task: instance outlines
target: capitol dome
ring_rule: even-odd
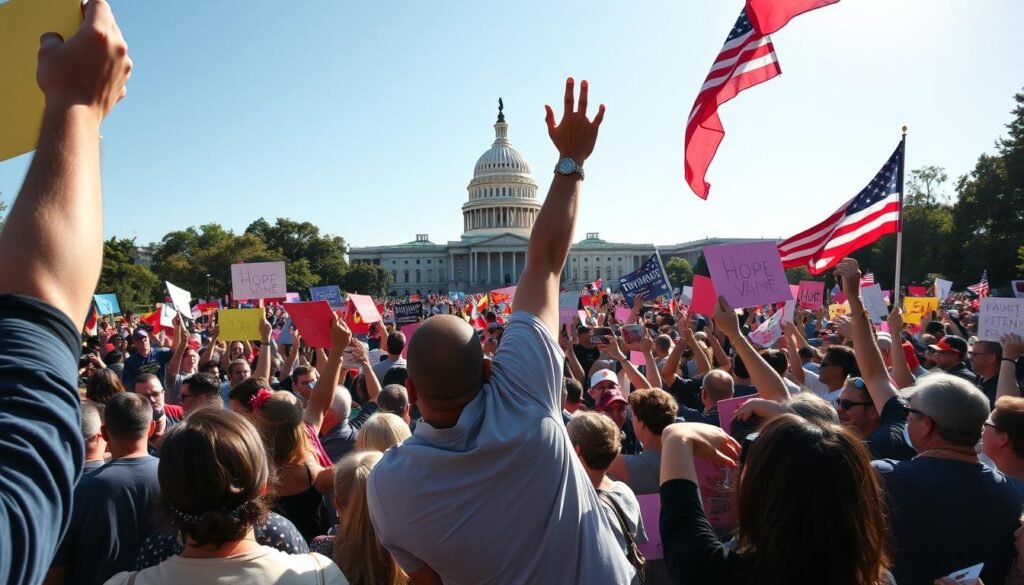
[[[508,125],[505,121],[502,102],[499,98],[499,112],[497,121],[494,125],[495,139],[490,148],[480,156],[474,168],[473,178],[467,187],[468,201],[463,205],[464,225],[464,237],[488,236],[504,233],[512,233],[528,237],[541,206],[537,198],[537,184],[532,178],[529,164],[523,155],[512,146],[508,138]]]

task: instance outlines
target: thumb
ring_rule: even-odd
[[[552,109],[549,105],[545,105],[545,121],[549,131],[549,133],[554,130],[555,126],[555,117],[554,113]]]
[[[59,34],[54,32],[46,32],[40,38],[40,52],[48,51],[57,46],[60,46],[64,41],[63,37]]]

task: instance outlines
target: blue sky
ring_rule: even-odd
[[[461,208],[475,161],[492,143],[497,97],[503,97],[512,142],[526,157],[544,194],[557,156],[543,125],[543,104],[558,106],[565,76],[590,79],[592,104],[603,101],[609,109],[594,154],[589,161],[576,240],[592,230],[613,241],[668,244],[706,237],[784,237],[813,225],[864,186],[891,153],[903,124],[909,125],[908,169],[932,164],[946,167],[952,180],[969,170],[1004,132],[1015,93],[1024,89],[1024,64],[1015,41],[1024,12],[1021,0],[849,0],[798,18],[772,37],[784,75],[741,94],[720,111],[727,135],[708,176],[713,188],[707,203],[696,198],[683,183],[683,127],[694,97],[742,5],[742,0],[501,2],[438,1],[166,2],[111,0],[136,66],[127,97],[104,125],[105,234],[155,241],[168,231],[213,221],[239,231],[259,216],[308,220],[358,246],[400,243],[426,232],[434,242],[458,238],[462,228]],[[0,163],[0,193],[10,203],[29,163],[27,156]]]

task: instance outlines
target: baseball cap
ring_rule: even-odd
[[[608,369],[602,369],[595,372],[592,376],[590,384],[591,388],[595,387],[600,383],[604,381],[611,381],[618,384],[618,378],[612,370]]]
[[[962,356],[967,355],[968,347],[967,341],[958,336],[946,335],[936,344],[928,346],[935,351],[958,351]]]
[[[606,410],[613,402],[621,402],[628,405],[628,401],[623,396],[618,388],[610,388],[603,391],[602,392],[600,397],[596,404],[596,409],[600,412]]]
[[[148,338],[149,335],[145,328],[139,327],[134,330],[132,337],[133,339],[137,339]]]

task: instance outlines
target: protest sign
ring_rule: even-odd
[[[656,252],[636,270],[619,278],[619,287],[627,306],[632,306],[634,297],[641,296],[647,300],[652,300],[660,296],[670,296],[672,290],[666,273],[659,256]]]
[[[410,342],[417,329],[420,327],[421,323],[416,322],[399,327],[400,332],[404,334],[406,338],[406,342],[401,353],[402,358],[407,357],[407,353]]]
[[[729,434],[732,435],[732,425],[734,413],[744,404],[748,401],[754,398],[759,398],[758,394],[751,395],[719,401],[717,405],[720,427]]]
[[[245,299],[284,298],[287,292],[286,287],[285,262],[261,262],[259,263],[249,263],[235,264],[231,265],[233,296],[237,299]]]
[[[1003,334],[1016,334],[1024,337],[1024,299],[987,297],[980,300],[980,309],[978,323],[978,338],[982,340],[999,342]]]
[[[400,325],[418,322],[423,318],[423,305],[419,302],[397,304],[394,305],[395,323]]]
[[[365,295],[351,294],[347,295],[349,300],[345,314],[346,323],[354,334],[361,334],[368,333],[369,329],[369,324],[381,321],[381,316],[371,297]]]
[[[717,303],[717,295],[716,290],[711,278],[700,275],[694,275],[694,285],[693,296],[690,308],[690,312],[704,315],[709,317],[713,315],[715,307]]]
[[[717,534],[722,535],[731,533],[736,526],[734,493],[738,478],[738,469],[714,464],[704,459],[696,458],[694,462],[697,475],[697,482],[705,514],[708,521]]]
[[[617,322],[623,323],[627,322],[631,313],[631,309],[623,307],[615,308],[615,318]]]
[[[694,286],[683,286],[679,298],[680,302],[685,305],[689,305],[692,301],[694,293]]]
[[[952,287],[952,281],[936,278],[934,285],[935,289],[935,296],[941,301],[946,299],[950,294]]]
[[[310,287],[311,300],[326,300],[332,308],[342,308],[345,304],[340,289],[337,285],[328,285],[330,286]]]
[[[844,302],[840,304],[832,304],[828,306],[829,312],[829,320],[834,320],[838,317],[847,315],[850,311],[850,306],[848,302]]]
[[[574,319],[577,315],[580,298],[579,292],[572,291],[559,294],[559,324],[571,325]]]
[[[491,304],[497,304],[504,303],[511,307],[515,294],[516,286],[512,286],[494,290],[489,293]]]
[[[260,338],[259,326],[264,314],[263,309],[254,308],[250,309],[225,309],[218,312],[219,341],[245,341],[256,340]]]
[[[191,315],[189,308],[192,300],[191,293],[188,291],[176,286],[168,281],[165,282],[168,292],[176,310],[186,315]]]
[[[789,300],[793,298],[789,287],[776,243],[769,241],[709,246],[703,249],[709,272],[719,295],[724,296],[733,308],[751,307]]]
[[[121,312],[117,298],[115,293],[109,293],[105,294],[97,294],[93,296],[99,313],[101,315],[107,315],[120,314]]]
[[[0,162],[33,150],[38,138],[44,107],[44,96],[37,83],[37,68],[41,34],[48,32],[57,32],[65,39],[71,39],[82,21],[81,0],[12,0],[0,3],[0,111]]]
[[[275,341],[280,345],[290,345],[294,343],[294,335],[292,330],[293,326],[293,322],[292,319],[287,319]]]
[[[636,495],[645,531],[649,537],[646,543],[638,543],[638,547],[647,561],[664,558],[664,553],[660,533],[660,513],[661,503],[659,493]]]
[[[332,346],[330,332],[334,314],[329,304],[325,300],[292,303],[284,302],[284,308],[290,318],[291,322],[298,331],[304,344],[312,347],[328,349]]]
[[[923,298],[927,296],[927,288],[922,286],[907,286],[907,294],[912,297],[916,297]]]
[[[933,311],[937,310],[939,305],[939,299],[934,297],[903,297],[903,322],[910,324],[920,324],[922,316],[929,314]]]
[[[815,310],[823,307],[824,299],[824,293],[825,283],[818,281],[800,281],[798,288],[798,295],[799,307],[803,309]]]
[[[786,302],[782,310],[782,316],[779,323],[793,323],[795,319],[797,299],[791,300]]]
[[[643,352],[635,351],[630,351],[629,356],[629,360],[631,364],[638,367],[645,366],[647,361]]]
[[[749,333],[748,336],[752,343],[768,348],[772,347],[778,339],[782,337],[781,320],[785,311],[777,311],[762,322],[757,329]]]
[[[297,292],[287,292],[284,301],[289,302],[301,302],[300,294]]]
[[[1013,291],[1016,298],[1024,298],[1024,280],[1012,280],[1011,282]]]
[[[174,328],[173,319],[178,313],[171,305],[167,304],[161,304],[160,325],[163,327],[170,328]]]
[[[880,286],[876,284],[860,288],[863,304],[873,322],[877,324],[885,322],[889,311]]]

